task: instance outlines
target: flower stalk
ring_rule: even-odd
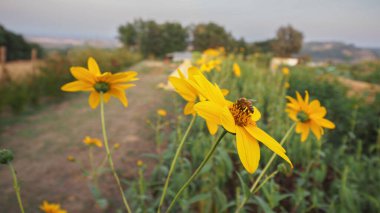
[[[23,206],[20,193],[20,186],[19,186],[17,177],[16,172],[12,164],[9,161],[8,165],[10,169],[13,179],[13,186],[16,193],[17,199],[21,213],[24,213],[25,212]]]
[[[130,213],[132,212],[130,207],[124,194],[123,188],[122,188],[120,180],[115,170],[114,165],[109,147],[108,141],[105,124],[104,107],[104,100],[103,93],[100,93],[100,103],[101,119],[102,131],[104,140],[104,144],[106,149],[107,157],[107,159],[111,168],[113,175],[116,181],[121,194],[124,205],[128,213]]]
[[[193,115],[192,119],[184,135],[183,136],[177,149],[174,157],[169,170],[165,183],[162,193],[158,209],[157,210],[158,213],[162,212],[161,211],[161,208],[163,204],[166,194],[168,186],[172,173],[173,172],[175,167],[180,153],[191,129],[196,119],[196,115]]]
[[[259,190],[256,189],[258,189],[257,187],[260,181],[264,176],[266,172],[267,171],[274,160],[277,154],[273,153],[270,159],[262,171],[259,176],[253,184],[251,188],[250,189],[250,194],[255,193]],[[296,123],[294,123],[288,130],[282,139],[280,143],[281,147],[290,135],[291,131],[292,132],[296,125]],[[235,213],[239,213],[242,208],[243,208],[249,197],[244,197],[243,201],[240,204],[235,211]],[[268,178],[264,180],[266,181],[259,185],[260,189],[266,182],[271,177],[275,175],[271,174]],[[275,172],[274,174],[276,174]]]
[[[174,198],[166,211],[166,213],[169,213],[172,208],[179,197],[182,193],[188,186],[196,177],[200,172],[206,164],[215,151],[217,147],[221,141],[224,136],[225,136],[227,132],[228,131],[224,130],[217,140],[213,145],[207,154],[204,159],[192,175],[187,181],[180,189],[176,194]]]

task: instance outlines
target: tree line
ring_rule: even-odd
[[[31,58],[31,50],[34,48],[38,49],[37,50],[38,56],[41,57],[43,53],[43,51],[41,47],[37,44],[27,42],[22,35],[17,34],[12,32],[8,30],[0,24],[0,47],[3,46],[5,47],[7,52],[6,55],[6,59],[7,61],[18,60],[26,60]]]
[[[118,38],[124,46],[134,51],[139,51],[146,57],[152,56],[157,57],[162,57],[169,53],[177,51],[183,51],[189,48],[193,50],[202,51],[208,48],[225,47],[227,52],[238,52],[246,55],[254,53],[272,53],[277,56],[283,57],[287,57],[299,52],[302,46],[303,38],[303,34],[291,26],[284,26],[279,28],[274,38],[258,42],[248,42],[243,38],[237,39],[222,26],[212,22],[208,23],[202,23],[188,26],[184,26],[177,22],[166,22],[161,24],[151,20],[144,21],[140,18],[119,27],[118,30],[119,35]]]

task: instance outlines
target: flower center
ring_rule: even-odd
[[[252,101],[249,100],[245,98],[239,98],[233,105],[229,107],[229,109],[234,118],[235,124],[239,126],[246,126],[252,124],[253,124],[253,120],[251,118],[252,113],[253,115],[254,109],[252,105]]]
[[[301,111],[297,113],[297,119],[302,122],[304,123],[305,122],[309,121],[309,117],[307,113],[303,111]]]
[[[108,83],[104,82],[97,82],[94,86],[95,90],[100,93],[106,93],[109,89],[110,88]]]

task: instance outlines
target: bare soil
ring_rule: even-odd
[[[15,158],[13,164],[17,171],[21,186],[21,194],[26,212],[39,212],[39,206],[44,200],[60,203],[62,207],[72,213],[87,212],[95,213],[100,212],[113,212],[118,207],[122,207],[118,190],[111,174],[107,173],[101,176],[101,189],[112,205],[106,210],[102,210],[96,205],[87,185],[87,180],[81,172],[78,165],[67,161],[67,156],[71,155],[87,165],[88,149],[81,141],[87,135],[93,137],[102,138],[100,123],[100,108],[93,110],[89,107],[87,100],[89,94],[71,94],[71,98],[61,103],[48,106],[32,115],[26,116],[16,123],[5,126],[0,134],[0,148],[8,148],[14,150]],[[118,100],[112,99],[106,106],[106,122],[110,145],[120,143],[120,148],[115,151],[114,157],[115,167],[123,179],[134,179],[137,175],[136,161],[142,159],[148,166],[148,170],[154,166],[154,160],[144,159],[143,153],[156,153],[153,131],[146,123],[147,118],[155,113],[157,108],[164,107],[164,98],[166,92],[157,88],[157,83],[166,82],[168,74],[174,69],[174,65],[166,65],[161,62],[153,61],[145,61],[129,69],[138,71],[140,80],[136,82],[136,87],[127,90],[127,96],[130,104],[128,108],[124,108]],[[0,213],[8,213],[19,212],[17,201],[12,185],[12,180],[8,168],[0,164]],[[104,159],[105,149],[96,149],[95,154],[95,159]]]

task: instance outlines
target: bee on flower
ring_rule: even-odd
[[[208,123],[212,123],[217,127],[221,124],[225,130],[235,135],[236,135],[236,145],[239,157],[245,169],[250,173],[254,173],[258,167],[260,158],[260,152],[259,141],[285,160],[292,166],[291,160],[287,157],[285,149],[273,138],[256,125],[261,117],[260,111],[252,105],[252,101],[245,98],[240,98],[235,102],[233,102],[226,100],[222,92],[217,85],[210,82],[202,75],[194,75],[194,79],[191,83],[194,87],[206,100],[195,104],[194,108],[198,115],[205,119]]]
[[[327,112],[326,108],[322,106],[318,100],[314,100],[309,103],[309,94],[306,90],[304,99],[297,90],[296,94],[297,98],[296,99],[289,96],[285,97],[290,101],[287,104],[286,111],[290,119],[296,122],[296,133],[301,134],[301,142],[305,142],[311,130],[311,132],[317,137],[318,141],[324,133],[324,128],[333,129],[335,128],[335,124],[329,120],[324,118],[326,116]]]

